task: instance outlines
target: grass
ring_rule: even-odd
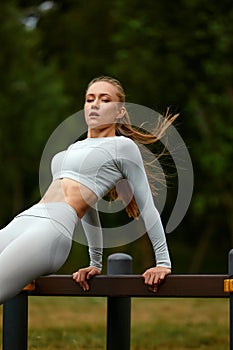
[[[139,299],[135,298],[132,303],[131,346],[131,350],[224,350],[229,348],[229,299]],[[68,350],[104,350],[106,341],[106,298],[79,298],[47,297],[30,297],[29,302],[29,333],[28,350],[53,350],[57,349]]]

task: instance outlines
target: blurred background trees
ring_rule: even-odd
[[[227,272],[227,254],[233,243],[233,204],[232,165],[233,117],[232,113],[233,97],[233,69],[232,65],[233,49],[232,25],[233,19],[233,6],[230,0],[207,2],[199,0],[157,1],[119,0],[95,2],[63,0],[41,2],[33,0],[11,0],[0,5],[0,41],[1,45],[0,62],[1,79],[0,92],[0,156],[1,182],[0,225],[4,225],[19,211],[37,201],[39,195],[38,172],[41,154],[48,137],[61,121],[82,108],[86,85],[93,77],[104,74],[113,75],[121,81],[126,90],[128,102],[140,104],[164,113],[169,105],[172,111],[180,113],[177,129],[186,143],[191,155],[195,176],[194,193],[190,207],[184,219],[177,229],[167,237],[176,273],[191,272]],[[128,252],[134,256],[136,272],[141,272],[146,267],[153,264],[152,253],[142,255],[141,250],[151,251],[147,238],[143,237],[132,244],[114,249]],[[69,260],[64,269],[69,272],[87,262],[86,247],[75,244]],[[162,219],[166,221],[175,196],[175,190],[171,189]]]

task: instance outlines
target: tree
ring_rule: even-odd
[[[27,30],[21,22],[21,13],[13,1],[1,4],[0,19],[0,39],[1,45],[0,68],[1,72],[0,111],[1,128],[0,135],[1,181],[2,185],[0,190],[1,198],[1,223],[6,222],[10,216],[22,209],[38,197],[38,172],[40,157],[44,145],[51,131],[64,116],[69,101],[63,92],[63,85],[61,79],[57,76],[54,64],[43,65],[40,59],[39,37],[37,32]]]
[[[102,1],[101,5],[97,2],[83,2],[71,0],[57,0],[53,9],[45,14],[41,14],[36,28],[33,33],[27,33],[27,43],[22,39],[20,44],[35,55],[37,64],[44,73],[36,76],[51,75],[51,70],[57,74],[55,81],[63,82],[66,94],[70,97],[69,111],[75,112],[83,107],[83,92],[88,81],[96,75],[105,74],[112,75],[120,79],[126,88],[128,101],[150,107],[163,113],[169,105],[172,110],[181,114],[178,123],[178,129],[191,153],[195,175],[195,183],[193,199],[185,219],[175,232],[168,237],[176,268],[180,271],[226,271],[226,255],[232,244],[233,229],[232,214],[232,147],[233,129],[231,112],[233,96],[232,81],[232,44],[231,25],[233,18],[232,0],[225,0],[218,2],[205,2],[198,0],[159,1],[149,0],[143,3],[138,0],[126,0]],[[30,0],[19,0],[22,11],[33,5],[38,6],[41,2]],[[35,60],[27,58],[27,69],[32,63],[30,78],[35,74]],[[12,92],[4,87],[6,97],[2,98],[1,107],[7,99],[7,106]],[[12,50],[8,55],[16,64],[16,50]],[[221,248],[221,253],[216,254],[210,253]],[[175,194],[169,197],[171,203]],[[34,43],[29,45],[29,37]],[[14,30],[10,29],[12,39]],[[41,67],[41,61],[47,68]],[[26,105],[33,106],[34,101]],[[170,215],[168,210],[164,217]],[[8,69],[6,63],[3,69]]]

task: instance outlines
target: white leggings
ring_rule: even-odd
[[[69,255],[72,244],[73,233],[78,220],[77,214],[73,208],[64,202],[55,203],[37,204],[18,215],[4,228],[0,230],[0,304],[17,295],[26,285],[39,276],[54,273],[63,265]]]

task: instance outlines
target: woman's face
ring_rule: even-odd
[[[85,119],[89,129],[102,130],[108,128],[115,128],[116,123],[117,119],[121,118],[124,113],[124,108],[119,101],[119,97],[117,95],[117,88],[113,84],[103,81],[99,81],[92,84],[88,89],[86,93],[85,103],[84,108],[85,115]]]

